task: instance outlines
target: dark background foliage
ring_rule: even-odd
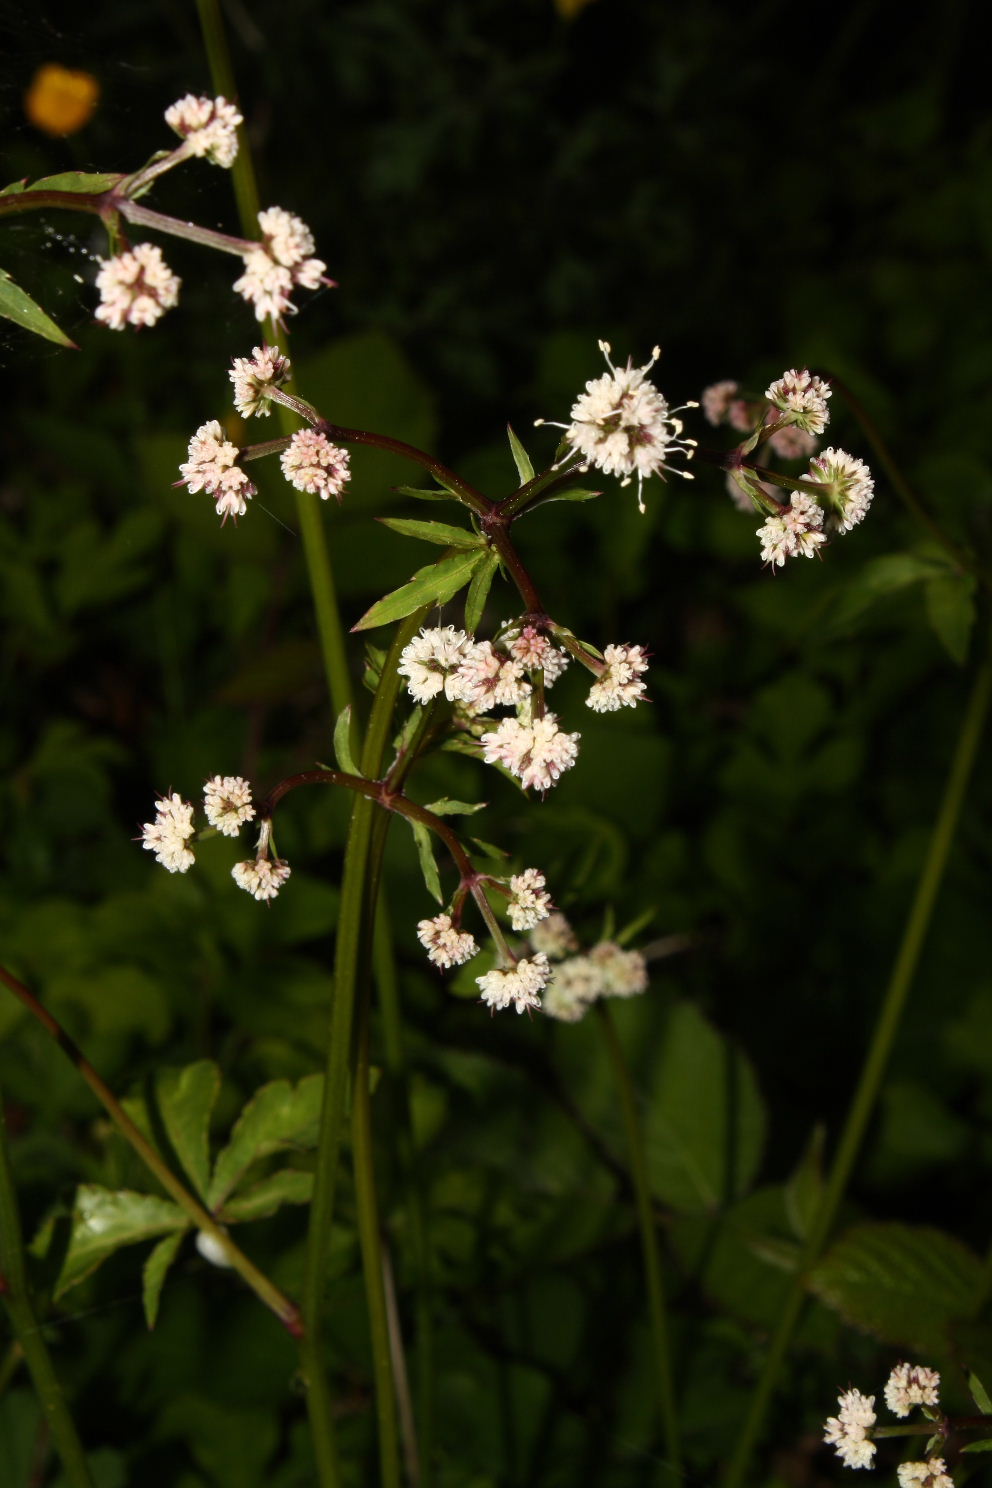
[[[563,418],[583,380],[599,373],[598,336],[640,362],[661,341],[660,383],[674,403],[729,375],[758,392],[788,365],[834,373],[858,397],[945,532],[982,552],[990,518],[990,126],[971,6],[958,2],[912,20],[903,8],[871,3],[819,16],[815,33],[779,0],[748,7],[597,1],[570,21],[536,0],[353,0],[333,6],[232,0],[226,16],[263,198],[304,215],[341,288],[314,296],[291,328],[301,386],[328,416],[421,442],[497,496],[513,482],[502,426],[509,418],[539,461],[553,454],[534,417]],[[668,1054],[683,1036],[701,1062],[698,1089],[669,1097],[691,1131],[727,1096],[717,1064],[745,1055],[739,1162],[705,1201],[656,1176],[667,1220],[691,1481],[707,1483],[726,1454],[787,1279],[767,1258],[789,1235],[784,1190],[821,1122],[835,1136],[858,1071],[922,859],[982,638],[961,575],[901,584],[890,555],[936,552],[881,473],[871,518],[816,562],[761,572],[751,520],[732,510],[718,473],[699,467],[694,483],[652,484],[643,519],[629,491],[539,512],[520,529],[521,546],[555,615],[593,643],[626,638],[652,647],[652,704],[628,716],[583,720],[577,683],[562,707],[585,732],[580,765],[545,802],[528,802],[461,759],[429,764],[418,790],[492,801],[478,829],[551,875],[560,902],[589,935],[653,909],[648,937],[691,931],[693,951],[658,963],[649,996],[619,1010],[648,1120],[678,1082]],[[4,222],[2,262],[81,345],[75,354],[0,329],[6,384],[0,489],[2,943],[4,959],[51,1004],[122,1093],[162,1067],[211,1056],[225,1073],[219,1131],[261,1082],[319,1066],[345,806],[324,796],[290,801],[278,838],[295,878],[268,912],[229,888],[230,844],[213,844],[189,878],[167,878],[132,842],[157,790],[194,794],[205,775],[238,770],[265,784],[330,753],[328,716],[291,502],[271,476],[246,520],[219,532],[209,503],[170,488],[192,428],[227,407],[226,364],[258,339],[251,313],[229,293],[230,267],[183,243],[166,249],[185,286],[181,305],[155,331],[115,336],[91,322],[93,259],[106,245],[86,219]],[[431,910],[407,842],[396,833],[388,865],[420,1149],[435,1220],[439,1472],[442,1483],[649,1483],[658,1468],[640,1277],[615,1113],[595,1029],[489,1019],[426,973],[412,923]],[[266,1316],[190,1251],[167,1284],[157,1331],[144,1334],[136,1253],[127,1249],[65,1300],[51,1335],[109,1483],[300,1485],[310,1480],[291,1348]],[[988,938],[989,772],[981,763],[847,1217],[940,1226],[981,1257],[988,1246],[992,1047]],[[192,5],[95,5],[2,11],[5,180],[66,169],[131,169],[164,143],[163,107],[186,91],[210,91]],[[924,1267],[897,1322],[814,1305],[762,1456],[761,1482],[802,1485],[835,1476],[817,1438],[837,1388],[869,1389],[921,1337],[950,1372],[992,1356],[977,1291],[934,1331],[913,1332],[930,1285]],[[11,1003],[0,1001],[0,1068],[29,1224],[86,1182],[142,1185],[72,1071]],[[357,454],[354,493],[327,517],[348,621],[424,559],[370,517],[410,508],[389,490],[409,469]],[[354,1245],[343,1231],[333,1300],[343,1439],[360,1460],[371,1433],[367,1349]],[[102,102],[83,133],[50,141],[24,121],[22,92],[46,61],[94,72]],[[227,180],[195,162],[155,194],[159,208],[236,229]],[[12,1484],[26,1482],[36,1423],[21,1380],[0,1399],[0,1451]],[[299,1276],[301,1213],[284,1209],[245,1241],[291,1289]],[[404,1206],[383,1126],[384,1199],[404,1284]],[[838,389],[830,437],[871,461],[866,437]]]

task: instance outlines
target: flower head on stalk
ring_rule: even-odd
[[[176,485],[185,484],[192,494],[203,490],[215,499],[217,513],[225,523],[228,516],[236,518],[245,514],[248,500],[256,494],[256,488],[238,462],[240,454],[238,447],[225,437],[224,430],[218,421],[213,420],[199,427],[190,441],[187,461],[180,465],[181,479]]]
[[[585,468],[593,466],[608,475],[621,476],[621,485],[628,485],[636,475],[638,486],[638,506],[644,512],[642,490],[644,480],[668,471],[690,479],[690,473],[670,464],[671,456],[680,452],[691,458],[696,442],[682,437],[683,425],[677,415],[683,408],[673,409],[646,375],[660,356],[660,347],[655,347],[649,362],[635,369],[630,361],[618,370],[611,361],[609,343],[601,340],[598,344],[610,371],[588,382],[571,409],[571,423],[555,425],[564,429],[570,455],[579,455]],[[697,407],[694,402],[682,407]]]
[[[297,490],[318,495],[323,501],[335,496],[339,504],[350,473],[350,457],[348,451],[333,444],[324,433],[305,427],[293,434],[289,445],[281,454],[280,461],[284,476]]]
[[[840,449],[827,448],[811,460],[808,479],[823,487],[822,503],[829,509],[829,526],[841,532],[850,530],[864,519],[874,495],[874,482],[867,464]]]
[[[516,932],[530,931],[550,914],[551,899],[546,890],[546,880],[539,870],[531,868],[510,878],[511,896],[507,911],[511,925]]]
[[[887,1407],[898,1417],[907,1417],[914,1406],[936,1407],[939,1403],[940,1373],[934,1369],[902,1362],[893,1369],[885,1385],[884,1396]]]
[[[822,531],[824,519],[822,509],[814,499],[802,491],[794,491],[789,506],[782,508],[779,515],[769,518],[756,534],[762,544],[761,559],[773,566],[783,566],[787,558],[799,556],[812,557],[820,544],[826,541],[826,534]]]
[[[459,696],[460,682],[457,676],[457,670],[471,642],[465,632],[450,626],[432,628],[425,628],[402,650],[397,669],[399,674],[406,677],[408,690],[413,700],[424,705],[443,693],[451,702]]]
[[[237,863],[232,870],[232,876],[238,886],[250,894],[258,901],[269,900],[275,897],[292,872],[290,866],[285,860],[270,858],[271,819],[264,819],[261,824],[255,858]]]
[[[623,706],[634,706],[645,696],[646,688],[641,676],[648,668],[646,649],[638,645],[608,645],[604,652],[602,669],[587,698],[587,706],[598,712],[616,711]]]
[[[281,387],[291,376],[291,363],[289,357],[282,354],[278,347],[254,347],[252,358],[236,358],[228,374],[234,386],[234,404],[241,417],[268,416],[270,412],[269,389]]]
[[[542,670],[545,688],[552,686],[568,667],[570,658],[567,653],[561,650],[537,627],[529,623],[505,631],[503,641],[511,657],[520,663],[526,671]]]
[[[417,927],[417,937],[426,950],[432,963],[446,969],[464,964],[478,952],[479,948],[472,934],[456,929],[449,914],[443,913],[431,918],[421,920]]]
[[[807,370],[798,371],[792,368],[770,384],[764,396],[779,412],[778,426],[783,427],[787,422],[810,435],[818,435],[823,432],[829,417],[827,402],[832,392],[830,385]]]
[[[944,1458],[931,1458],[925,1461],[903,1463],[897,1467],[898,1488],[954,1488],[953,1480],[946,1470]]]
[[[296,286],[315,290],[322,284],[330,287],[334,282],[325,278],[326,263],[312,256],[315,245],[312,233],[300,217],[274,206],[257,214],[263,240],[244,252],[245,272],[234,284],[235,291],[252,304],[259,322],[269,316],[277,320],[286,314],[296,312],[290,296]]]
[[[205,814],[210,825],[223,835],[234,837],[238,835],[241,825],[255,817],[255,811],[250,784],[243,777],[221,777],[217,775],[207,782],[204,788],[204,804]]]
[[[529,1008],[540,1009],[541,1003],[540,994],[547,985],[552,974],[547,956],[537,952],[533,957],[521,959],[509,970],[494,969],[476,979],[481,993],[481,998],[493,1011],[506,1008],[513,1002],[518,1014]]]
[[[826,1420],[823,1440],[833,1446],[845,1465],[854,1468],[870,1468],[877,1448],[867,1433],[875,1423],[874,1396],[866,1397],[854,1388],[839,1396],[839,1416]]]
[[[224,168],[229,168],[237,157],[238,145],[237,128],[244,120],[236,108],[222,97],[211,99],[188,94],[165,110],[165,121],[185,142],[187,155],[204,158]]]
[[[486,712],[491,706],[515,706],[524,702],[531,692],[531,685],[525,680],[523,663],[496,649],[490,641],[474,642],[468,641],[451,682],[451,696],[458,701],[473,715]]]
[[[128,325],[146,327],[155,324],[166,311],[177,303],[181,280],[169,270],[157,245],[144,243],[107,261],[99,260],[100,268],[95,281],[102,300],[95,313],[96,319],[114,330],[121,330]]]
[[[184,801],[177,792],[156,802],[154,822],[143,824],[141,840],[144,848],[153,852],[157,861],[170,872],[186,873],[196,860],[189,844],[195,834],[192,805]]]
[[[579,734],[559,730],[557,716],[550,712],[529,722],[516,718],[505,718],[495,729],[483,734],[481,739],[486,763],[500,763],[527,788],[532,787],[542,791],[550,789],[563,773],[574,765],[578,751]]]

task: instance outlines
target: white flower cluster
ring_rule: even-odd
[[[157,861],[171,872],[185,873],[194,863],[194,853],[190,845],[196,834],[193,806],[182,799],[177,792],[157,801],[154,822],[143,824],[141,839],[143,847],[154,852]],[[204,810],[208,823],[224,835],[236,836],[241,825],[255,816],[250,785],[241,777],[222,777],[218,775],[207,782],[204,788]]]
[[[297,490],[318,495],[323,501],[335,496],[339,502],[350,474],[350,457],[348,451],[334,445],[324,433],[310,428],[304,428],[294,433],[287,448],[281,453],[280,460],[284,476]]]
[[[484,762],[502,764],[524,787],[545,791],[555,784],[562,774],[573,766],[577,757],[579,733],[567,733],[559,728],[557,716],[549,712],[539,717],[522,719],[515,717],[503,719],[496,728],[483,734],[481,740]]]
[[[834,1447],[845,1465],[854,1468],[870,1468],[877,1449],[869,1434],[877,1419],[874,1409],[875,1396],[867,1397],[854,1388],[840,1395],[838,1416],[827,1419],[823,1440]],[[892,1370],[884,1389],[885,1404],[897,1416],[905,1418],[915,1406],[922,1406],[928,1413],[939,1405],[940,1374],[935,1370],[902,1362]],[[897,1469],[900,1488],[953,1488],[953,1481],[946,1471],[943,1459],[931,1457],[928,1461],[904,1463]]]
[[[417,927],[418,938],[426,950],[432,963],[445,969],[464,964],[478,952],[479,947],[471,933],[456,930],[449,914],[443,913],[433,918],[421,920]]]
[[[240,452],[237,446],[227,439],[219,422],[212,420],[200,426],[190,441],[187,460],[180,465],[181,481],[193,493],[203,490],[215,499],[217,513],[225,523],[228,516],[236,518],[245,514],[248,500],[256,494],[256,488],[238,462]]]
[[[872,500],[874,489],[874,481],[866,464],[842,450],[827,448],[810,461],[809,479],[823,486],[823,499],[829,511],[829,525],[840,532],[850,530],[864,519]]]
[[[749,401],[741,395],[738,382],[724,379],[703,389],[700,400],[704,416],[711,425],[716,426],[725,423],[738,432],[750,432],[763,418],[771,447],[777,455],[784,459],[808,458],[816,449],[816,437],[797,425],[777,407],[769,411],[765,402]],[[795,377],[799,374],[791,373],[786,376]]]
[[[823,510],[815,500],[802,491],[795,491],[791,503],[782,509],[780,514],[769,518],[756,533],[762,544],[761,559],[775,566],[783,566],[787,558],[798,556],[812,557],[820,544],[827,540],[823,529],[824,517]]]
[[[258,901],[270,900],[275,897],[292,872],[290,866],[285,860],[270,857],[271,819],[264,819],[261,824],[255,857],[236,864],[231,870],[235,883]]]
[[[536,930],[531,936],[531,945],[549,947],[548,956],[565,956],[553,969],[553,976],[544,999],[544,1012],[561,1021],[576,1023],[599,997],[630,997],[645,991],[648,985],[647,965],[644,956],[636,950],[625,950],[612,941],[602,941],[585,954],[568,954],[577,947],[577,942],[564,916],[552,916],[543,936]]]
[[[530,1008],[537,1009],[541,1007],[540,994],[548,984],[552,973],[547,956],[541,953],[537,953],[531,957],[518,960],[509,970],[494,969],[477,979],[482,999],[493,1011],[506,1008],[512,1003],[519,1014]]]
[[[680,452],[691,458],[696,442],[682,437],[683,424],[665,398],[646,376],[660,355],[660,348],[654,347],[650,361],[636,369],[630,361],[618,370],[611,361],[609,344],[601,340],[598,344],[610,371],[588,382],[571,409],[570,424],[562,425],[571,455],[580,455],[584,468],[594,467],[609,475],[620,476],[622,486],[637,476],[639,510],[645,511],[642,492],[644,479],[669,471],[690,479],[690,473],[672,466],[671,457]]]
[[[165,121],[185,142],[187,155],[203,158],[228,169],[236,159],[238,148],[237,128],[244,121],[236,107],[221,97],[212,99],[188,94],[165,110]]]
[[[623,706],[634,706],[645,694],[646,688],[641,676],[648,669],[647,651],[641,646],[608,645],[604,652],[604,668],[587,697],[587,706],[598,712],[616,711]]]
[[[801,371],[791,369],[770,384],[765,393],[765,397],[781,414],[780,423],[789,422],[808,434],[817,435],[823,432],[829,417],[827,402],[832,392],[830,385],[805,369]]]
[[[326,263],[312,256],[315,245],[311,231],[300,218],[282,208],[274,207],[258,213],[258,221],[263,240],[244,254],[245,272],[234,284],[235,291],[252,304],[258,321],[270,317],[277,319],[296,310],[290,296],[296,286],[315,289],[325,282]]]
[[[510,878],[511,896],[508,905],[508,917],[514,930],[520,932],[531,930],[550,915],[551,898],[546,889],[546,880],[539,870],[530,868]]]
[[[205,814],[210,825],[223,835],[233,837],[238,835],[241,825],[255,817],[250,784],[241,777],[222,777],[218,775],[207,782],[204,788],[204,802]]]
[[[291,376],[291,363],[289,357],[282,354],[278,347],[254,347],[252,358],[235,358],[229,376],[234,386],[234,403],[239,414],[244,418],[255,416],[267,416],[270,412],[270,401],[267,390],[284,384]]]
[[[95,283],[102,301],[95,312],[96,319],[115,331],[128,326],[151,326],[170,308],[177,303],[181,280],[169,270],[157,245],[144,243],[107,261],[101,259]]]

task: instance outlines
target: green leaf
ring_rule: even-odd
[[[986,1453],[992,1451],[992,1438],[986,1438],[967,1444],[959,1449],[964,1453]]]
[[[507,424],[507,433],[511,450],[521,486],[525,485],[534,478],[534,467],[526,451],[510,425]]]
[[[342,710],[335,721],[333,740],[334,751],[339,768],[346,773],[357,775],[361,774],[353,756],[351,746],[352,712],[351,704],[347,704]]]
[[[485,545],[486,539],[479,534],[467,529],[440,522],[398,518],[377,518],[381,524],[397,532],[445,547],[454,547],[462,549],[474,549]]]
[[[818,1125],[814,1130],[805,1151],[785,1187],[785,1206],[790,1226],[797,1237],[804,1240],[807,1236],[819,1206],[823,1190],[823,1153],[825,1141],[825,1127]]]
[[[154,1248],[146,1260],[143,1270],[143,1304],[147,1327],[151,1331],[156,1323],[161,1293],[166,1275],[180,1247],[183,1237],[183,1232],[179,1231],[165,1237]]]
[[[61,346],[77,349],[76,344],[68,337],[28,294],[17,286],[7,272],[0,267],[0,316],[9,319],[23,328]]]
[[[431,803],[425,808],[439,816],[463,814],[473,814],[485,808],[488,803],[484,802],[478,803],[467,803],[445,797]]]
[[[495,550],[490,549],[473,574],[467,593],[465,605],[465,628],[470,635],[474,635],[480,624],[493,579],[499,567],[499,558]]]
[[[189,1224],[187,1216],[174,1202],[159,1197],[127,1190],[113,1191],[97,1185],[85,1184],[77,1189],[69,1244],[55,1290],[55,1297],[59,1298],[90,1274],[118,1248],[167,1233],[185,1230]]]
[[[308,1203],[312,1195],[314,1178],[312,1173],[297,1169],[285,1168],[270,1174],[255,1184],[237,1193],[222,1206],[218,1217],[228,1224],[259,1219],[273,1215],[284,1203]]]
[[[934,1228],[893,1223],[864,1223],[847,1230],[813,1271],[810,1284],[815,1294],[851,1324],[873,1334],[890,1344],[911,1348],[924,1355],[942,1352],[948,1348],[951,1324],[974,1317],[984,1300],[986,1289],[984,1267],[978,1257],[950,1235]]]
[[[42,178],[23,189],[28,192],[45,191],[55,191],[86,195],[99,195],[111,189],[124,178],[121,173],[92,173],[69,171]]]
[[[583,502],[594,499],[602,495],[602,490],[591,490],[579,487],[567,487],[562,490],[554,490],[547,495],[541,495],[527,507],[528,511],[536,509],[537,507],[558,502]]]
[[[444,903],[438,871],[434,855],[432,836],[429,830],[422,822],[409,821],[415,840],[421,869],[427,890],[438,903]]]
[[[924,590],[927,614],[931,626],[953,661],[959,665],[963,664],[966,658],[971,631],[975,620],[975,581],[972,577],[947,573],[928,579]]]
[[[403,619],[424,605],[445,603],[467,583],[473,571],[484,557],[483,550],[475,549],[470,552],[462,552],[440,559],[434,564],[417,572],[411,581],[376,602],[353,627],[351,631],[361,631]]]
[[[431,489],[419,488],[403,485],[399,485],[392,488],[396,493],[410,496],[417,499],[433,501],[447,501],[451,499],[451,494],[445,489]]]
[[[203,1060],[181,1069],[163,1070],[156,1080],[156,1095],[159,1108],[169,1139],[186,1172],[200,1195],[205,1196],[208,1189],[210,1171],[209,1132],[210,1119],[220,1087],[220,1073],[213,1061]]]
[[[650,1086],[655,1095],[645,1115],[645,1135],[649,1169],[653,1190],[680,1212],[713,1211],[748,1191],[758,1168],[764,1139],[765,1113],[753,1072],[746,1058],[716,1031],[690,1003],[679,1003],[671,1011]]]
[[[314,1143],[321,1102],[323,1077],[318,1074],[303,1078],[295,1087],[285,1080],[277,1080],[260,1088],[245,1106],[233,1129],[229,1143],[218,1155],[208,1193],[209,1206],[215,1212],[239,1182],[248,1168],[258,1160],[289,1145],[306,1146]]]
[[[992,1416],[992,1401],[977,1374],[971,1372],[968,1376],[968,1387],[976,1406],[980,1413]]]

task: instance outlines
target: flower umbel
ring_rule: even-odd
[[[254,347],[252,358],[236,358],[228,375],[234,386],[234,403],[239,414],[244,418],[255,416],[268,416],[271,407],[267,389],[281,387],[291,376],[291,363],[289,357],[282,354],[277,347]]]
[[[261,823],[255,859],[239,862],[232,868],[232,876],[239,887],[243,889],[259,901],[273,899],[291,874],[291,867],[285,860],[269,858],[272,821],[265,818]]]
[[[812,436],[822,433],[829,418],[827,403],[832,391],[828,383],[806,370],[798,371],[793,369],[786,372],[766,389],[765,398],[780,411],[781,417],[778,422],[781,427],[787,422]]]
[[[339,502],[350,474],[350,457],[348,451],[332,444],[325,434],[308,427],[294,433],[289,445],[280,455],[281,466],[286,479],[298,490],[319,495],[323,501],[335,496]]]
[[[539,1009],[541,1005],[540,993],[547,985],[552,975],[547,956],[537,952],[532,958],[519,960],[510,970],[495,969],[476,979],[480,989],[482,1001],[488,1004],[492,1010],[507,1008],[512,1001],[518,1014],[529,1008]]]
[[[242,824],[254,818],[255,809],[252,803],[252,794],[250,784],[241,777],[221,777],[217,775],[207,782],[204,788],[204,803],[207,820],[217,831],[226,836],[236,837]]]
[[[96,319],[114,330],[122,330],[126,325],[151,326],[170,308],[176,304],[181,281],[169,269],[159,248],[152,244],[141,244],[134,249],[120,254],[108,261],[100,260],[100,268],[95,281],[102,300],[95,313]]]
[[[551,897],[546,891],[544,875],[532,868],[510,878],[511,897],[508,907],[508,915],[512,928],[518,932],[529,931],[550,914]]]
[[[220,166],[228,168],[234,163],[238,149],[237,127],[244,121],[236,108],[222,97],[211,99],[188,94],[165,110],[165,122],[186,142],[187,154],[197,157],[203,157]]]
[[[954,1488],[953,1478],[946,1472],[945,1461],[940,1458],[931,1458],[927,1461],[911,1462],[898,1465],[897,1476],[900,1488]]]
[[[442,913],[433,918],[421,920],[417,927],[418,939],[427,951],[429,959],[435,964],[443,968],[462,965],[474,956],[479,948],[473,936],[455,928],[449,915]]]
[[[254,306],[256,317],[260,321],[270,316],[277,319],[296,310],[289,295],[296,286],[315,289],[322,284],[330,285],[324,274],[326,263],[312,256],[315,245],[311,231],[301,219],[281,208],[274,207],[257,214],[263,240],[244,254],[245,272],[234,284],[234,290]]]
[[[443,692],[450,701],[459,696],[459,682],[455,674],[470,642],[464,631],[447,626],[435,628],[425,628],[402,650],[397,669],[398,673],[406,677],[408,690],[415,701],[423,704],[432,700]]]
[[[884,1389],[884,1396],[887,1407],[897,1416],[905,1418],[916,1405],[933,1407],[939,1404],[940,1373],[936,1370],[903,1362],[892,1370]]]
[[[240,453],[238,447],[226,438],[219,421],[213,420],[199,427],[190,441],[187,461],[180,465],[181,481],[193,493],[203,490],[215,498],[217,514],[225,521],[229,515],[236,518],[245,514],[247,500],[256,494],[256,488],[245,472],[237,463]]]
[[[144,824],[142,828],[142,844],[144,848],[153,852],[158,862],[170,872],[186,873],[194,862],[194,854],[188,844],[194,835],[193,806],[184,801],[177,792],[159,800],[156,804],[154,822]]]
[[[574,765],[578,750],[579,733],[567,733],[559,729],[556,714],[548,713],[528,724],[516,718],[507,718],[501,721],[496,729],[483,734],[481,740],[484,750],[484,758],[487,763],[500,763],[527,788],[532,787],[544,791],[550,788],[566,770]]]
[[[823,501],[830,509],[830,525],[840,531],[848,531],[863,520],[871,503],[874,491],[874,482],[867,464],[842,450],[827,448],[811,460],[808,479],[823,485]]]
[[[869,1429],[875,1424],[874,1397],[866,1397],[854,1388],[839,1396],[839,1412],[837,1417],[829,1418],[825,1424],[824,1441],[834,1446],[845,1465],[854,1468],[866,1468],[872,1466],[872,1460],[877,1449],[868,1436]]]
[[[826,541],[826,535],[823,531],[823,510],[813,498],[801,491],[794,491],[789,506],[783,508],[780,514],[770,518],[756,533],[762,545],[761,557],[764,562],[781,567],[789,557],[801,556],[812,557],[820,544]]]
[[[640,675],[647,670],[648,664],[645,650],[642,646],[608,645],[604,652],[604,665],[587,698],[587,706],[598,712],[616,711],[623,706],[634,706],[645,694],[646,689]]]

